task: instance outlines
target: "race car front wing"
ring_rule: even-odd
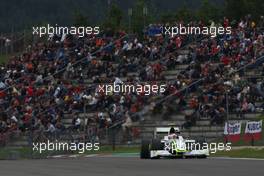
[[[207,149],[203,149],[201,150],[196,150],[188,151],[181,153],[182,155],[180,156],[189,157],[205,157],[209,156],[209,150]],[[174,157],[179,156],[178,153],[174,154],[170,152],[167,150],[151,150],[150,153],[150,158],[163,157]]]

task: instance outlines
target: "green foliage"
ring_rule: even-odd
[[[219,14],[221,10],[221,7],[217,7],[212,4],[207,0],[203,0],[202,4],[200,8],[197,13],[197,15],[198,19],[199,19],[205,22],[205,23],[209,23],[210,20],[214,20],[214,21],[218,19],[219,19],[220,15]]]
[[[118,5],[114,3],[114,4],[111,5],[107,19],[105,23],[105,26],[108,28],[110,28],[115,31],[119,29],[120,29],[122,20],[123,18],[123,13],[121,9],[117,6]]]
[[[229,16],[227,17],[232,18],[238,20],[242,18],[244,16],[248,14],[251,14],[253,18],[258,19],[260,15],[263,15],[264,3],[264,1],[262,0],[249,0],[251,1],[245,0],[225,0],[225,6],[224,15]]]
[[[163,23],[173,23],[175,20],[175,14],[174,14],[171,12],[167,12],[162,14],[161,15],[159,20]]]
[[[145,0],[136,0],[135,5],[133,9],[132,19],[132,23],[133,31],[137,33],[142,33],[143,28],[144,30],[144,25],[146,24],[148,15],[144,14],[143,15],[143,10],[146,6],[147,8]]]
[[[74,26],[78,26],[76,27],[83,26],[88,26],[88,19],[81,11],[77,10],[74,12]]]
[[[113,0],[109,1],[113,5],[109,8],[108,0],[55,0],[57,1],[49,0],[42,1],[30,0],[9,0],[7,1],[1,1],[0,12],[0,33],[8,33],[19,32],[25,29],[31,29],[32,27],[44,22],[45,23],[63,25],[77,25],[77,26],[90,24],[97,25],[104,23],[106,27],[109,27],[115,29],[125,26],[128,28],[128,17],[127,13],[128,9],[133,7],[133,15],[131,19],[131,26],[134,32],[142,32],[143,27],[149,23],[158,21],[165,22],[171,22],[178,20],[189,21],[195,19],[200,19],[206,22],[213,20],[217,21],[222,19],[226,15],[231,21],[234,19],[239,20],[248,14],[252,15],[253,19],[259,19],[259,15],[263,15],[264,4],[264,0],[192,0],[188,1],[176,0],[169,0],[165,1],[155,0],[128,0],[124,1],[118,0]],[[142,14],[145,6],[149,10],[147,15]]]
[[[211,154],[211,156],[216,157],[227,157],[244,158],[264,158],[264,149],[262,148],[244,148],[242,149],[233,149],[230,151],[219,151],[214,154]]]
[[[246,5],[248,6],[247,11],[248,13],[252,14],[253,18],[258,19],[259,19],[259,15],[263,15],[264,5],[264,1],[262,0],[249,0],[251,1],[246,1],[247,4]]]
[[[245,5],[245,0],[225,0],[225,12],[226,16],[230,18],[231,16],[234,19],[238,20],[247,13],[246,4]]]
[[[192,13],[190,9],[188,8],[186,4],[184,4],[183,7],[182,7],[177,11],[176,15],[176,19],[181,20],[186,22],[192,19],[193,17],[194,19],[194,15],[192,15]]]

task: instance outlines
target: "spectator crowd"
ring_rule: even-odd
[[[45,42],[39,42],[30,46],[21,54],[13,57],[5,64],[1,65],[0,74],[0,133],[15,131],[23,132],[30,131],[40,131],[50,134],[57,131],[78,130],[83,127],[88,128],[95,125],[97,129],[105,129],[117,123],[123,124],[125,130],[130,127],[133,121],[144,120],[143,116],[137,114],[145,107],[149,107],[148,113],[159,111],[164,118],[169,118],[170,114],[177,113],[184,113],[186,120],[183,127],[187,128],[195,124],[196,120],[200,118],[210,118],[212,124],[222,124],[229,112],[234,112],[243,119],[243,113],[262,111],[263,105],[256,105],[255,102],[263,100],[264,90],[262,82],[254,78],[245,79],[245,67],[262,67],[261,63],[258,59],[264,55],[264,28],[258,23],[253,21],[249,15],[232,25],[226,17],[219,25],[226,27],[232,26],[232,35],[223,34],[214,38],[206,36],[189,36],[177,35],[173,37],[162,35],[145,35],[141,38],[134,35],[128,35],[123,32],[117,32],[105,31],[96,36],[91,35],[80,38],[70,35],[65,38],[56,35],[51,37]],[[123,84],[124,82],[132,84],[167,84],[165,93],[152,94],[148,96],[134,93],[113,93],[107,96],[98,90],[98,84]],[[179,65],[187,65],[186,69],[179,71],[176,78],[168,81],[165,76],[166,71],[177,70]],[[67,115],[72,117],[71,125],[67,126],[64,122]],[[86,116],[84,121],[80,114],[93,113],[90,117]],[[203,25],[203,22],[190,22],[195,25]],[[188,53],[182,53],[183,48]]]

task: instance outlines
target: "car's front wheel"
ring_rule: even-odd
[[[142,140],[141,148],[140,157],[142,159],[149,159],[150,157],[150,141],[146,140]]]

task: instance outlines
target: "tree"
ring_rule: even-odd
[[[163,24],[166,23],[173,23],[175,20],[175,14],[171,12],[167,12],[160,15],[160,20]]]
[[[110,28],[115,31],[119,29],[120,29],[123,16],[123,13],[121,9],[114,3],[115,4],[112,4],[110,8],[108,17],[105,23],[105,26],[109,28]]]
[[[220,12],[221,10],[219,6],[218,8],[213,5],[207,0],[203,0],[202,4],[197,13],[197,15],[199,19],[204,21],[205,23],[209,23],[209,20],[215,20],[219,19],[220,15]]]
[[[143,29],[144,29],[144,25],[146,25],[148,19],[147,18],[147,14],[143,14],[144,8],[146,9],[147,5],[145,0],[136,0],[135,5],[133,9],[132,20],[132,27],[134,32],[138,33],[142,33]]]
[[[192,20],[191,19],[193,15],[192,15],[190,10],[187,6],[187,4],[185,4],[177,11],[176,15],[176,19],[186,21]]]
[[[252,13],[253,18],[258,19],[259,19],[260,16],[263,15],[264,3],[264,1],[262,0],[250,0],[252,1],[247,1],[247,6],[249,7],[248,11],[251,15]]]
[[[88,18],[82,13],[80,12],[82,11],[76,10],[75,9],[74,16],[74,25],[78,27],[81,26],[88,26]]]
[[[248,12],[246,5],[245,0],[225,0],[225,15],[230,18],[233,19],[239,20],[241,18],[247,14]]]

